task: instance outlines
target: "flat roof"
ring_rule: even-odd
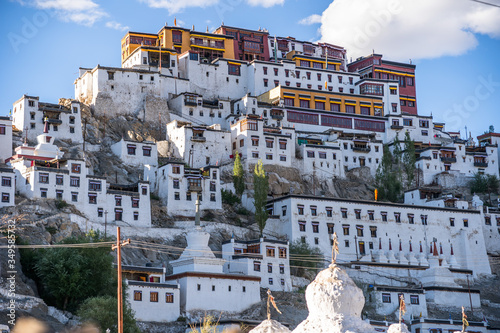
[[[352,199],[341,198],[325,197],[320,197],[308,195],[302,195],[290,194],[274,199],[268,200],[268,204],[283,201],[289,199],[303,199],[325,201],[330,201],[352,203],[358,203],[367,205],[382,206],[387,206],[413,209],[423,209],[441,211],[459,212],[463,212],[475,214],[480,214],[480,210],[459,209],[455,208],[441,207],[434,207],[428,206],[414,205],[399,203],[385,202],[364,200]]]

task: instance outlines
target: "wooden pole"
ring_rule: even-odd
[[[117,297],[117,301],[118,307],[117,305],[118,321],[118,333],[123,333],[123,306],[122,283],[122,278],[121,255],[121,247],[130,244],[130,238],[123,242],[121,242],[120,227],[117,227],[117,244],[112,246],[112,250],[117,250],[117,272],[118,276]]]

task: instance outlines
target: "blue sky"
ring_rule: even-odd
[[[0,115],[7,115],[12,107],[12,103],[24,94],[39,96],[42,101],[55,102],[61,97],[70,98],[74,96],[73,82],[78,76],[78,67],[94,67],[98,64],[120,67],[120,41],[126,31],[157,32],[165,22],[172,24],[175,16],[184,27],[195,25],[196,30],[214,30],[223,20],[225,25],[238,26],[252,29],[267,28],[271,35],[292,36],[300,40],[322,40],[342,45],[358,37],[331,25],[331,21],[350,26],[332,18],[335,14],[357,23],[353,16],[363,14],[341,5],[356,2],[371,4],[370,0],[351,0],[321,1],[291,0],[183,0],[183,4],[192,7],[180,8],[175,0],[52,0],[29,0],[19,1],[3,0],[0,12],[0,26],[3,49],[0,55],[2,63],[2,88],[0,92]],[[494,18],[489,25],[454,21],[445,27],[439,26],[430,32],[418,34],[412,31],[420,31],[416,21],[408,28],[400,11],[395,11],[391,23],[381,23],[381,28],[371,40],[372,44],[355,51],[367,54],[366,48],[385,54],[385,58],[398,60],[412,58],[417,67],[417,100],[419,113],[433,115],[436,121],[447,122],[447,130],[463,130],[466,125],[474,136],[480,134],[493,124],[500,133],[500,66],[497,61],[500,50],[500,27],[496,25],[494,16],[500,13],[491,10],[486,14]],[[412,29],[405,37],[389,35],[395,28],[392,24],[401,24],[396,30]],[[421,8],[428,14],[433,8]],[[488,22],[487,15],[480,21]],[[299,23],[304,17],[310,19]],[[412,12],[420,10],[411,7]],[[478,8],[481,14],[486,10]],[[353,25],[352,30],[359,28]]]

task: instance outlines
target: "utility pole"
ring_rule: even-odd
[[[127,241],[120,242],[120,227],[117,227],[117,244],[112,246],[112,250],[117,250],[117,257],[118,285],[117,290],[118,310],[117,308],[118,314],[118,333],[123,333],[123,309],[122,280],[121,257],[121,247],[130,244],[130,239],[125,240]]]
[[[107,239],[107,217],[108,211],[106,210],[104,211],[105,217],[105,240]]]
[[[359,260],[358,253],[358,248],[357,237],[356,234],[354,238],[355,240],[355,244],[356,254],[356,258],[357,262]]]

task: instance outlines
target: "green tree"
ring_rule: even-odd
[[[113,258],[110,253],[110,247],[64,247],[39,250],[34,267],[38,283],[41,287],[40,294],[46,302],[64,310],[75,311],[83,301],[89,297],[114,294],[115,271],[112,266]],[[61,244],[90,243],[102,241],[98,233],[76,238],[67,238]]]
[[[268,178],[264,170],[262,160],[259,160],[255,166],[253,178],[254,178],[254,196],[255,218],[260,231],[261,237],[266,224],[268,213],[266,209],[268,191],[269,189],[269,183]]]
[[[499,186],[499,179],[494,175],[488,174],[486,177],[486,187],[489,199],[489,203],[491,207],[492,204],[491,199],[491,194],[498,194]]]
[[[383,155],[381,163],[377,169],[376,176],[376,184],[378,191],[380,200],[385,200],[395,202],[399,200],[401,195],[402,186],[398,174],[394,171],[393,162],[393,157],[387,145],[383,147]]]
[[[394,164],[399,165],[400,164],[402,155],[401,142],[399,139],[399,133],[396,133],[396,136],[393,142],[393,147],[394,145],[393,152],[393,156]]]
[[[324,267],[325,262],[323,255],[321,251],[318,247],[312,247],[306,242],[302,242],[298,239],[297,239],[291,243],[289,247],[290,253],[290,258],[295,258],[290,260],[290,265],[295,273],[294,275],[303,276],[306,270],[313,270]]]
[[[404,145],[405,147],[403,155],[403,169],[405,173],[407,181],[406,186],[407,189],[410,188],[413,182],[415,175],[416,165],[415,167],[416,161],[416,154],[414,142],[410,137],[409,132],[406,132],[405,135]]]
[[[486,193],[487,189],[487,184],[486,177],[482,174],[478,173],[474,173],[472,180],[469,183],[471,193]]]
[[[116,297],[108,296],[100,296],[96,297],[88,298],[80,307],[77,313],[81,318],[83,322],[93,323],[101,328],[101,332],[105,332],[109,328],[111,332],[116,333],[117,331],[117,302]],[[133,312],[129,306],[128,302],[124,302],[123,309],[123,333],[139,333],[141,332],[136,325],[136,323]]]
[[[245,189],[245,178],[244,169],[241,162],[240,154],[236,151],[235,156],[233,168],[233,181],[236,194],[240,199]]]

